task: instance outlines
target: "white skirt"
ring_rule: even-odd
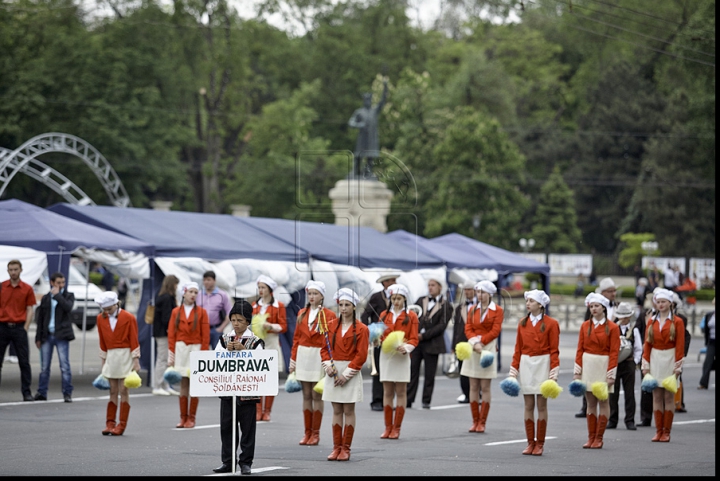
[[[133,365],[132,354],[130,348],[119,348],[115,349],[109,349],[107,352],[107,356],[101,372],[104,377],[110,379],[123,379],[131,373]]]
[[[653,349],[652,348],[650,355],[650,373],[657,381],[660,385],[664,379],[674,374],[675,358],[675,348],[664,350]]]
[[[540,394],[540,385],[548,379],[550,368],[550,354],[534,356],[523,355],[521,356],[519,368],[519,381],[523,395],[533,395]]]
[[[278,334],[270,333],[266,333],[264,341],[265,343],[264,349],[269,350],[276,350],[278,354],[278,372],[285,372],[285,366],[282,349],[281,348]]]
[[[355,403],[363,401],[363,380],[361,372],[357,372],[344,386],[335,386],[333,378],[325,375],[324,387],[322,397],[323,401],[342,403]],[[338,373],[342,373],[350,363],[350,361],[333,361]]]
[[[609,356],[605,355],[596,355],[587,353],[583,353],[582,362],[583,360],[583,365],[581,378],[582,382],[586,384],[586,391],[592,391],[592,384],[596,382],[607,382],[607,375],[609,360]],[[608,386],[608,393],[614,393],[614,383],[609,385]]]
[[[175,358],[174,367],[181,373],[182,377],[190,377],[190,353],[202,350],[201,349],[201,344],[187,344],[183,341],[176,341],[175,348]]]
[[[379,369],[381,382],[404,382],[406,383],[410,381],[410,356],[406,354],[402,354],[396,351],[390,354],[387,354],[381,350],[379,359],[380,363]]]
[[[314,347],[310,347],[299,345],[297,350],[295,372],[297,380],[305,382],[318,382],[325,374],[321,362],[320,348]]]
[[[491,365],[486,368],[481,367],[480,363],[481,355],[473,350],[470,359],[464,361],[461,370],[461,375],[472,378],[485,379],[493,379],[497,378],[497,338],[488,344],[483,346],[482,351],[487,351],[495,355],[495,359]]]

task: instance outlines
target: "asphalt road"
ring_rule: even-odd
[[[686,413],[676,413],[670,443],[651,443],[655,428],[639,426],[637,431],[627,431],[621,421],[617,430],[607,430],[603,450],[582,450],[587,435],[585,420],[573,417],[582,403],[566,390],[571,379],[577,332],[561,333],[561,372],[559,383],[566,389],[557,399],[549,401],[549,422],[544,456],[521,456],[525,443],[522,399],[506,396],[498,387],[508,368],[514,342],[513,332],[505,330],[502,337],[502,373],[492,388],[492,405],[485,434],[467,433],[471,420],[469,405],[455,402],[460,392],[459,381],[438,374],[431,410],[414,408],[407,412],[399,440],[379,440],[384,425],[382,412],[370,411],[371,385],[365,370],[365,401],[356,405],[357,423],[350,462],[326,462],[331,449],[331,406],[326,404],[319,446],[298,446],[303,430],[300,394],[283,392],[284,378],[269,423],[259,423],[253,476],[610,476],[715,476],[715,375],[711,375],[710,390],[696,390],[701,373],[698,355],[703,340],[694,337],[684,372]],[[219,399],[201,398],[195,429],[174,429],[179,419],[178,400],[173,396],[153,396],[147,386],[131,391],[131,411],[127,429],[122,437],[102,436],[108,392],[93,388],[91,382],[99,372],[96,332],[88,331],[82,358],[82,336],[72,343],[74,403],[62,402],[59,368],[54,360],[48,402],[21,402],[18,365],[4,363],[0,398],[0,476],[173,476],[214,475],[212,469],[220,464]],[[37,350],[32,348],[33,391],[36,387],[39,370]],[[635,396],[639,401],[639,379]]]

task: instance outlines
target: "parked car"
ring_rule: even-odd
[[[71,263],[69,269],[69,278],[66,283],[66,287],[68,291],[73,293],[75,297],[75,302],[71,313],[71,317],[74,323],[78,328],[82,329],[83,325],[83,312],[86,308],[86,329],[89,330],[95,328],[97,316],[100,312],[100,308],[94,301],[98,294],[104,291],[96,285],[88,282],[84,275],[76,266]],[[34,287],[38,300],[50,290],[49,281],[49,274],[45,271]]]

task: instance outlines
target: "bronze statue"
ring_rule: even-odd
[[[379,157],[378,122],[378,117],[386,101],[388,88],[387,85],[387,80],[384,80],[382,97],[378,104],[372,107],[372,93],[365,93],[363,96],[363,107],[356,109],[352,115],[348,123],[350,127],[359,129],[354,155],[353,170],[351,177],[375,178],[373,171],[373,160]],[[361,160],[366,159],[365,171],[361,173]]]

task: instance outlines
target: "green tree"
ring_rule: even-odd
[[[564,180],[559,168],[555,167],[547,182],[542,186],[538,205],[534,217],[534,223],[531,233],[532,238],[536,239],[536,248],[544,252],[565,253],[576,253],[582,241],[582,234],[577,224],[577,215],[573,193]]]
[[[624,268],[629,268],[635,265],[640,265],[643,256],[648,255],[645,249],[642,248],[643,243],[648,242],[655,241],[655,235],[650,233],[627,233],[620,236],[621,245],[624,246],[619,254],[618,264]],[[657,250],[652,253],[654,256],[658,256],[662,255],[661,250]]]

